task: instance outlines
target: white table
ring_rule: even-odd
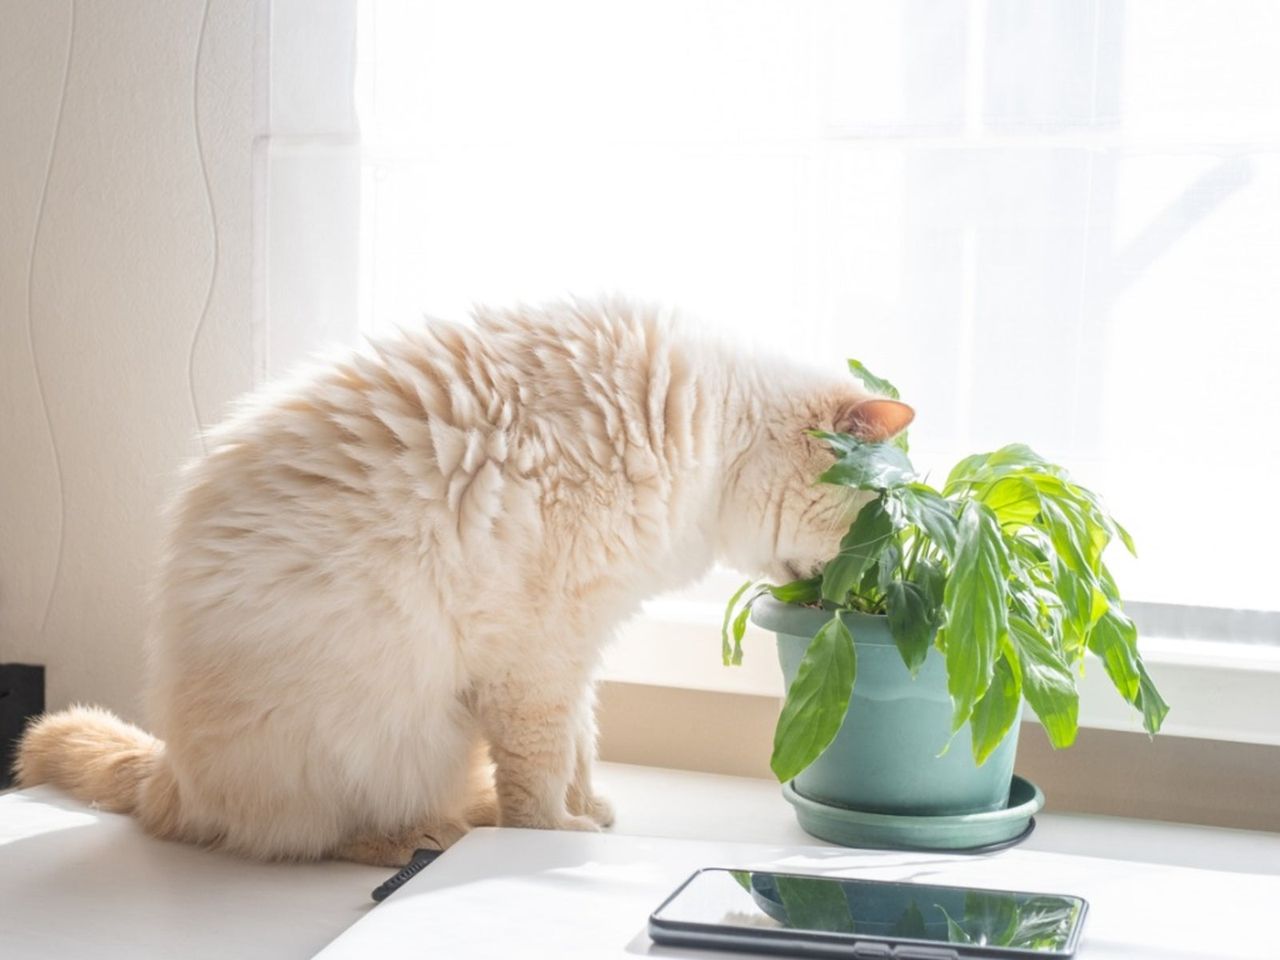
[[[341,863],[294,865],[258,864],[146,837],[129,818],[94,811],[47,787],[0,796],[0,957],[193,958],[310,957],[371,910],[369,893],[390,871]],[[619,808],[618,834],[794,846],[818,843],[798,829],[775,784],[756,780],[605,764],[598,779]],[[1280,876],[1280,835],[1094,817],[1047,814],[1022,850],[1067,853],[1129,861]]]

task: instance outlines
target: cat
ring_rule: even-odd
[[[167,517],[167,538],[155,595],[148,696],[150,718],[161,740],[99,708],[77,707],[36,720],[20,743],[17,773],[22,786],[49,781],[106,810],[134,813],[150,833],[265,859],[341,858],[388,866],[404,865],[417,847],[444,848],[477,823],[594,831],[612,823],[612,808],[591,784],[596,740],[593,685],[604,643],[646,597],[693,582],[715,562],[788,580],[815,570],[832,554],[858,503],[846,490],[813,482],[831,456],[807,429],[834,429],[881,441],[903,430],[915,414],[905,403],[870,395],[849,377],[748,354],[653,307],[607,299],[475,312],[473,327],[431,320],[252,396],[207,436],[207,454],[187,467]]]

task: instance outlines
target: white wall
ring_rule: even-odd
[[[252,385],[255,357],[253,276],[254,0],[134,0],[128,3],[0,0],[0,660],[46,663],[51,707],[89,699],[136,718],[143,666],[144,596],[158,537],[158,511],[180,461],[197,451],[197,419],[212,423],[228,400]]]

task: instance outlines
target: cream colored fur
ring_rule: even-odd
[[[31,728],[20,748],[21,783],[50,781],[111,810],[134,811],[152,833],[266,858],[344,857],[383,864],[403,863],[416,846],[446,846],[475,822],[594,831],[613,817],[590,783],[595,747],[592,688],[603,644],[647,596],[694,581],[717,559],[742,570],[782,575],[811,570],[833,551],[856,503],[812,479],[830,457],[804,430],[832,427],[883,438],[906,426],[909,407],[865,396],[838,367],[822,373],[748,356],[647,309],[609,302],[476,314],[474,328],[434,321],[253,397],[208,438],[208,454],[188,467],[173,506],[156,602],[150,685],[151,722],[164,743],[100,710],[78,708],[44,718]]]

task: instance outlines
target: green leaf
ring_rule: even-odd
[[[898,390],[891,382],[872,373],[860,361],[850,358],[847,362],[851,373],[860,380],[869,391],[893,399],[900,399],[900,394]]]
[[[1020,616],[1009,616],[1010,639],[1019,659],[1023,694],[1041,722],[1053,747],[1059,749],[1068,747],[1074,742],[1078,727],[1078,695],[1074,675],[1048,639],[1032,623]]]
[[[1141,687],[1141,676],[1136,646],[1136,628],[1129,618],[1113,607],[1107,610],[1094,626],[1088,636],[1088,648],[1103,661],[1105,670],[1122,697],[1130,703],[1137,704]]]
[[[946,481],[943,492],[948,496],[967,486],[988,483],[1006,475],[1022,472],[1061,476],[1065,471],[1045,460],[1024,444],[1011,444],[990,453],[973,455],[962,460],[953,468]]]
[[[865,387],[872,393],[887,397],[895,400],[900,399],[899,391],[892,383],[870,372],[861,362],[854,359],[848,359],[848,365],[851,373],[862,382]],[[907,432],[905,430],[889,442],[905,454],[909,447]]]
[[[885,585],[885,595],[889,628],[902,659],[914,678],[924,663],[937,630],[937,606],[932,604],[919,584],[900,580],[894,580]]]
[[[1132,538],[1128,531],[1116,521],[1112,520],[1112,523],[1119,538],[1128,551],[1133,557],[1137,557],[1136,547]]]
[[[899,448],[889,443],[859,443],[841,455],[839,459],[817,478],[819,482],[866,490],[881,490],[899,487],[913,479],[914,473],[910,461]]]
[[[949,558],[954,556],[957,521],[953,504],[928,486],[917,483],[911,483],[893,490],[894,499],[906,521],[922,529],[933,543]]]
[[[1105,563],[1100,563],[1098,573],[1098,582],[1104,596],[1109,602],[1120,603],[1120,596],[1118,587],[1114,579]]]
[[[958,488],[982,482],[980,476],[991,454],[975,454],[964,458],[953,467],[946,480],[943,491],[944,495],[949,496]]]
[[[1159,731],[1169,711],[1169,706],[1159,693],[1140,658],[1137,663],[1140,677],[1138,706],[1143,714],[1144,729],[1152,736]]]
[[[1091,493],[1056,476],[1028,476],[1027,481],[1037,488],[1040,500],[1042,526],[1053,536],[1070,534],[1069,550],[1080,555],[1083,568],[1096,573],[1103,551],[1111,538],[1114,523],[1102,513]],[[1055,539],[1055,548],[1063,552],[1067,549]]]
[[[959,519],[956,556],[944,592],[946,615],[945,627],[940,635],[945,649],[948,674],[948,686],[954,705],[953,730],[959,730],[992,681],[996,654],[1007,627],[1007,590],[1005,582],[1008,558],[997,520],[989,508],[977,501],[966,501]]]
[[[1089,629],[1097,622],[1110,606],[1106,594],[1099,583],[1090,584],[1090,604],[1088,622]]]
[[[862,440],[850,434],[839,432],[831,432],[818,429],[811,429],[806,432],[811,436],[824,441],[838,458],[843,456],[852,450],[864,444]]]
[[[971,729],[973,757],[978,766],[983,764],[1004,739],[1017,718],[1021,699],[1021,684],[1018,676],[1005,657],[1001,656],[995,663],[992,682],[974,708],[969,720]]]
[[[931,617],[936,623],[941,624],[945,588],[947,577],[941,566],[932,560],[918,559],[909,579],[919,586],[926,600],[928,608],[932,611]]]
[[[1056,553],[1061,557],[1068,568],[1077,574],[1087,574],[1092,571],[1085,550],[1083,532],[1074,521],[1074,518],[1065,511],[1061,503],[1052,499],[1041,498],[1040,513]]]
[[[749,615],[751,611],[751,603],[747,602],[742,608],[732,623],[733,641],[733,646],[731,660],[731,665],[737,666],[741,665],[743,656],[742,644]]]
[[[807,579],[797,580],[778,586],[770,586],[767,591],[777,600],[784,603],[800,605],[818,602],[821,598],[821,577],[816,576]]]
[[[1136,626],[1113,604],[1100,618],[1088,636],[1088,647],[1102,660],[1107,673],[1121,695],[1142,713],[1144,727],[1150,735],[1158,732],[1169,710],[1169,706],[1159,693],[1138,653]]]
[[[820,629],[810,643],[788,692],[775,733],[771,767],[780,782],[787,782],[811,764],[835,738],[845,717],[856,676],[856,655],[852,636],[838,615]]]
[[[999,479],[983,489],[979,497],[994,513],[1002,526],[1020,527],[1031,523],[1040,512],[1040,496],[1036,486],[1025,477],[1018,475],[1010,475]]]
[[[882,594],[887,590],[888,586],[893,580],[901,575],[902,551],[896,538],[890,540],[878,558],[875,565],[876,579],[874,584]]]
[[[1082,647],[1089,629],[1093,610],[1093,596],[1091,586],[1087,578],[1071,570],[1061,556],[1055,552],[1051,558],[1053,590],[1060,600],[1065,612],[1064,629],[1072,646]]]
[[[841,884],[823,878],[776,875],[774,880],[791,928],[835,932],[853,933],[854,928],[848,899]]]
[[[837,556],[825,566],[822,577],[822,597],[835,604],[843,604],[849,592],[854,589],[894,536],[892,519],[886,508],[885,498],[880,496],[862,508],[842,541]]]
[[[735,609],[743,596],[753,585],[754,580],[748,580],[739,587],[729,599],[724,614],[721,633],[722,641],[722,660],[724,665],[728,666],[732,664],[733,649],[730,638],[730,629]]]

